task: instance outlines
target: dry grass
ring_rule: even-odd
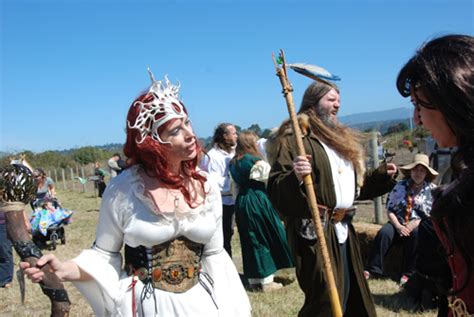
[[[59,196],[64,207],[77,211],[73,217],[73,223],[65,227],[66,232],[67,244],[58,246],[54,253],[61,259],[68,259],[74,257],[83,249],[90,247],[93,241],[98,214],[99,200],[94,198],[91,193],[63,192],[59,190]],[[303,295],[295,281],[280,291],[269,293],[260,293],[252,292],[248,293],[253,309],[253,316],[272,317],[296,316],[303,302]],[[14,280],[13,288],[7,289],[0,289],[0,316],[48,316],[50,311],[49,301],[41,292],[39,286],[26,281],[27,287],[25,304],[21,306],[18,286],[18,282]],[[400,293],[397,284],[390,280],[375,280],[370,283],[379,316],[412,316],[416,314],[411,310],[416,306]],[[70,316],[92,316],[92,310],[78,292],[70,283],[65,283],[73,304]],[[234,259],[239,272],[242,272],[242,266],[240,248],[237,233],[233,242],[234,250]],[[294,270],[288,269],[278,273],[279,276],[294,278]],[[365,212],[359,208],[361,218],[369,220],[370,208],[366,208]],[[435,312],[431,311],[417,316],[435,316]],[[18,258],[15,254],[15,262],[18,262]]]

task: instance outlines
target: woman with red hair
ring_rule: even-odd
[[[151,73],[152,86],[133,102],[127,116],[127,138],[124,150],[130,167],[110,182],[103,196],[95,242],[90,250],[84,250],[78,257],[62,263],[50,253],[38,260],[38,267],[48,262],[59,278],[65,281],[72,281],[90,303],[97,316],[250,316],[250,305],[234,264],[223,248],[222,225],[222,207],[219,189],[216,184],[209,182],[205,173],[197,169],[198,154],[201,150],[194,133],[186,110],[178,95],[178,87],[170,84],[168,80],[156,81]],[[37,268],[29,268],[25,262],[21,264],[29,278],[35,282],[42,281],[43,273]],[[123,264],[120,252],[123,244],[125,247]]]

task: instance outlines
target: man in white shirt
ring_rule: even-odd
[[[352,222],[356,210],[352,206],[355,199],[370,199],[383,194],[392,189],[396,182],[393,178],[397,169],[393,163],[381,164],[377,170],[365,172],[364,153],[359,141],[357,133],[340,124],[337,116],[340,108],[339,88],[334,84],[315,81],[305,91],[298,115],[298,120],[303,132],[302,139],[307,156],[298,156],[292,128],[289,120],[285,121],[279,129],[273,143],[267,143],[268,157],[275,157],[268,182],[268,191],[274,207],[285,217],[288,239],[296,260],[296,275],[300,286],[305,295],[305,301],[299,312],[297,317],[332,316],[332,308],[323,268],[323,259],[318,251],[317,238],[310,209],[308,205],[306,190],[302,181],[305,176],[310,175],[317,191],[317,201],[329,254],[342,309],[344,316],[360,316],[375,317],[376,313],[369,287],[363,273],[363,267],[358,240]]]
[[[211,178],[215,179],[220,188],[222,198],[223,210],[223,224],[224,248],[232,258],[231,242],[233,231],[234,206],[235,202],[232,196],[230,185],[229,162],[234,156],[238,135],[235,126],[230,123],[222,123],[217,126],[214,133],[212,149],[205,155],[201,161],[201,168],[209,173]]]
[[[108,165],[110,176],[110,178],[112,178],[118,175],[118,172],[122,170],[118,164],[118,162],[121,158],[120,154],[116,153],[108,160],[107,166]]]

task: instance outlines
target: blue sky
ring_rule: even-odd
[[[146,69],[149,65],[158,79],[167,74],[172,82],[180,81],[182,98],[188,109],[198,137],[208,137],[219,122],[232,122],[244,128],[256,122],[264,129],[279,125],[288,115],[278,79],[275,74],[270,54],[284,48],[288,62],[303,62],[320,65],[341,77],[341,115],[410,106],[408,102],[397,94],[394,83],[399,70],[421,44],[434,37],[450,33],[474,34],[474,9],[472,0],[322,1],[140,1],[99,0],[91,1],[41,1],[1,0],[0,21],[1,52],[0,105],[0,151],[19,151],[25,149],[36,151],[65,149],[89,145],[124,142],[125,116],[131,101],[150,84]],[[294,99],[298,108],[303,91],[311,80],[293,72],[289,76],[294,88]]]

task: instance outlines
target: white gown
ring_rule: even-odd
[[[212,295],[199,283],[184,293],[173,293],[153,288],[157,305],[152,295],[140,301],[143,285],[139,280],[135,286],[136,316],[251,316],[250,304],[234,264],[223,247],[222,214],[222,206],[220,192],[217,185],[207,181],[206,186],[207,197],[204,204],[194,209],[189,209],[182,213],[176,212],[156,214],[152,211],[156,208],[150,198],[144,196],[144,184],[138,172],[139,166],[133,166],[114,178],[107,187],[103,197],[97,229],[95,245],[90,250],[85,250],[73,260],[83,270],[93,277],[92,281],[73,283],[88,301],[97,316],[132,316],[132,291],[130,287],[133,278],[127,275],[123,269],[122,257],[120,253],[123,243],[132,247],[143,246],[150,247],[183,236],[193,241],[204,244],[202,259],[202,270],[211,276],[214,283],[211,289]]]

